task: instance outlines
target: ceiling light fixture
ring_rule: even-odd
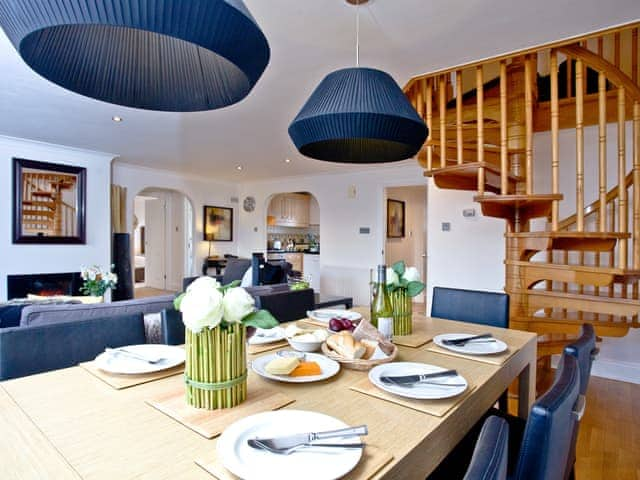
[[[121,123],[123,120],[123,118],[119,116],[114,116],[113,115],[112,120],[117,123]]]
[[[337,70],[327,75],[317,87],[289,127],[289,134],[299,152],[308,157],[326,161],[344,163],[378,163],[400,161],[414,156],[422,146],[428,134],[427,126],[414,109],[398,85],[389,74],[379,70],[359,67],[359,6],[367,0],[345,0],[356,7],[356,67]]]
[[[236,170],[241,171],[243,170],[243,166],[239,165],[236,167]]]
[[[284,162],[288,164],[291,163],[291,159],[287,158],[286,157],[284,161],[286,161]]]
[[[269,61],[270,51],[267,40],[242,0],[73,0],[0,0],[0,24],[23,59],[34,71],[56,84],[80,94],[110,103],[148,110],[183,112],[211,110],[234,104],[247,96],[263,73]]]

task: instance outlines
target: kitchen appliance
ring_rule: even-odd
[[[282,242],[279,240],[274,240],[273,245],[273,249],[276,250],[281,250],[282,248]]]

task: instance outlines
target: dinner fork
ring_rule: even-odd
[[[317,447],[328,448],[340,448],[347,449],[364,448],[365,444],[364,443],[334,444],[326,444],[306,443],[300,444],[287,448],[279,448],[271,447],[263,443],[256,439],[250,439],[246,442],[253,448],[267,451],[271,453],[282,455],[289,455],[294,452],[303,448]]]

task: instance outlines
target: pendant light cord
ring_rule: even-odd
[[[359,49],[360,51],[359,43],[360,21],[360,15],[359,17],[360,10],[360,6],[359,1],[356,7],[356,66],[359,67]]]

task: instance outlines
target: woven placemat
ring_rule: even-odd
[[[173,368],[151,373],[131,375],[127,374],[115,374],[106,372],[98,368],[94,361],[79,364],[80,367],[117,390],[125,389],[131,387],[176,375],[184,372],[184,363],[178,366]]]
[[[490,355],[476,355],[464,354],[443,348],[432,342],[427,348],[427,350],[437,353],[476,361],[496,365],[501,365],[504,363],[516,353],[516,349],[509,348],[502,353]]]
[[[257,354],[281,348],[287,346],[288,344],[287,340],[283,340],[279,341],[265,344],[253,345],[249,344],[247,347],[247,354]]]
[[[147,400],[147,403],[163,413],[208,439],[214,438],[222,433],[227,426],[247,416],[266,411],[276,410],[296,401],[274,390],[272,386],[265,385],[257,385],[253,384],[249,390],[247,400],[234,408],[215,410],[198,409],[186,404],[185,389],[173,390],[157,397]]]
[[[393,456],[375,445],[367,444],[364,450],[362,458],[354,470],[342,478],[350,480],[367,480],[372,477],[386,465],[393,460]],[[238,480],[239,478],[225,468],[217,458],[217,454],[214,449],[212,457],[206,461],[202,460],[196,460],[195,463],[215,478],[219,480]]]
[[[433,331],[429,331],[428,327],[425,322],[414,319],[412,326],[412,333],[409,335],[399,336],[393,335],[393,343],[404,346],[415,348],[417,348],[433,340],[435,334]]]
[[[469,395],[476,387],[470,384],[466,391],[459,395],[448,399],[430,400],[412,399],[398,396],[387,392],[380,389],[371,383],[369,379],[366,377],[348,388],[352,390],[386,401],[394,403],[425,413],[439,417],[446,415],[449,411]]]

